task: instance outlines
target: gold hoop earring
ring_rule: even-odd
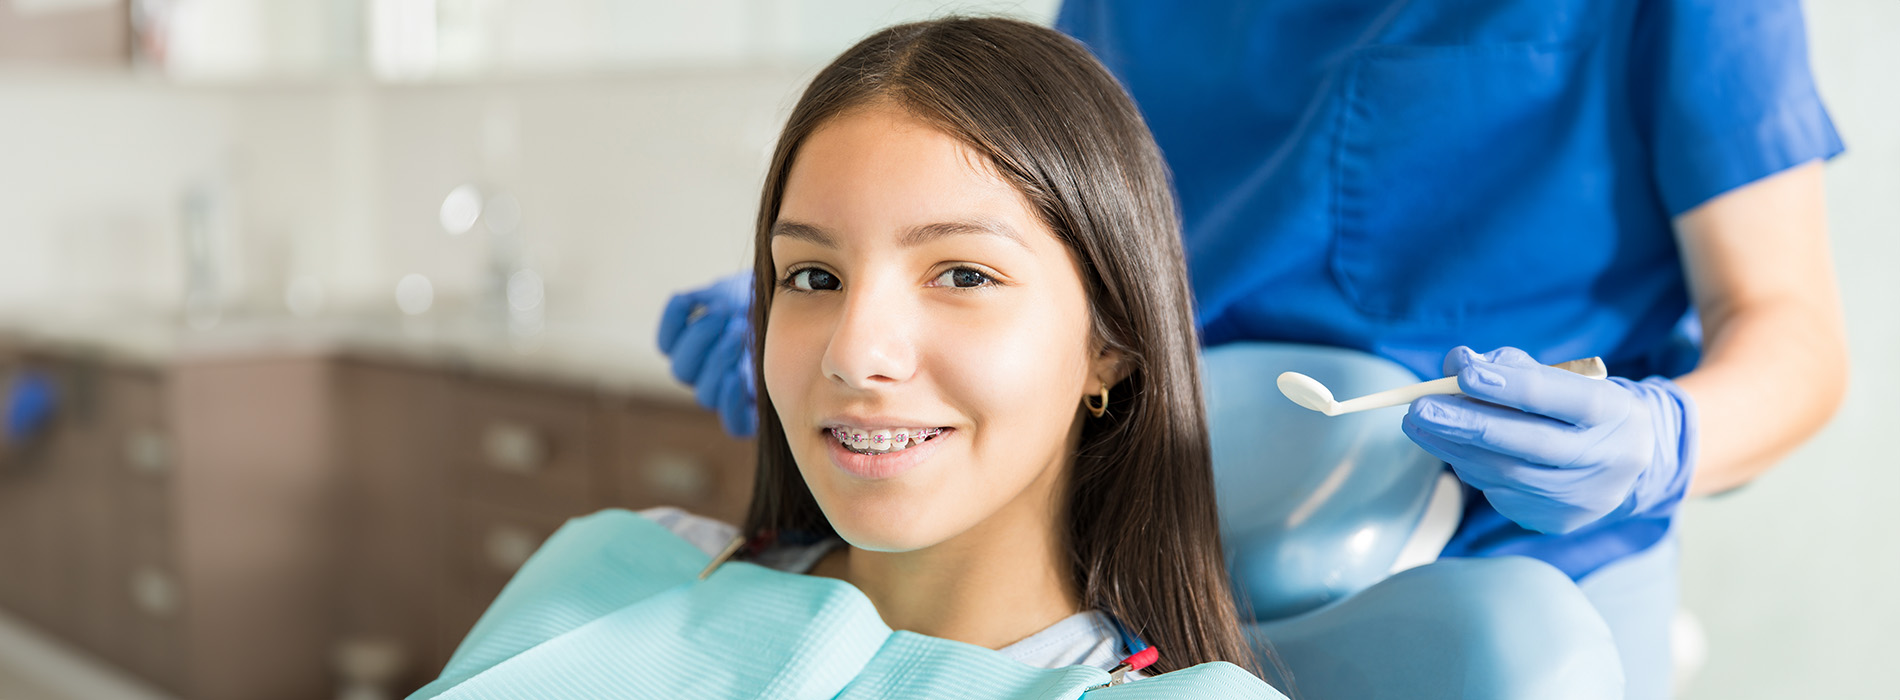
[[[1099,396],[1099,404],[1096,400],[1096,397],[1085,397],[1084,402],[1085,405],[1093,417],[1100,418],[1106,413],[1109,396],[1109,389],[1107,385],[1103,383]]]

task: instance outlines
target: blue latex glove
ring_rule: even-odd
[[[41,372],[25,370],[15,377],[5,396],[4,423],[0,430],[0,444],[18,445],[24,443],[45,428],[58,404],[57,390],[52,378]]]
[[[749,312],[752,299],[752,272],[747,270],[724,277],[708,286],[674,295],[665,307],[658,330],[658,348],[671,359],[674,377],[695,389],[697,403],[718,413],[727,432],[735,437],[750,438],[756,431],[754,375],[750,350]]]
[[[1502,348],[1481,356],[1460,345],[1445,360],[1446,375],[1456,375],[1465,394],[1429,396],[1413,401],[1402,430],[1424,449],[1450,464],[1460,480],[1484,492],[1495,510],[1525,528],[1547,533],[1567,533],[1605,518],[1669,516],[1686,493],[1694,462],[1697,416],[1693,400],[1671,380],[1655,376],[1639,382],[1616,377],[1601,381],[1543,365],[1516,348]]]

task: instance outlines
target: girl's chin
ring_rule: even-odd
[[[941,526],[940,519],[930,515],[935,509],[910,498],[860,498],[841,498],[834,508],[826,508],[827,518],[838,535],[854,548],[880,552],[903,552],[919,550],[939,543],[946,537],[931,525]]]

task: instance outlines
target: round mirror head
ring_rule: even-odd
[[[1278,387],[1285,396],[1299,405],[1315,411],[1326,412],[1336,403],[1332,395],[1324,385],[1312,378],[1296,372],[1284,372],[1277,379]]]

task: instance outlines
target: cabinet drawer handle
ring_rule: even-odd
[[[152,617],[167,618],[176,613],[179,604],[177,587],[172,577],[161,570],[151,567],[145,567],[134,572],[129,582],[129,591],[137,608]]]
[[[540,544],[540,538],[521,528],[507,525],[500,525],[489,528],[484,540],[484,551],[488,563],[499,571],[514,572],[528,560]]]
[[[144,475],[161,475],[168,469],[170,462],[170,451],[169,442],[163,434],[155,430],[147,429],[138,429],[127,435],[124,446],[124,457],[128,466],[133,472]]]
[[[500,471],[523,475],[531,475],[541,470],[548,458],[548,442],[534,427],[512,422],[496,422],[488,425],[482,433],[482,450],[490,466]]]
[[[663,451],[650,454],[645,461],[643,472],[646,483],[662,503],[687,503],[700,501],[711,495],[713,488],[713,480],[706,464],[696,456],[677,452]]]
[[[370,699],[394,697],[395,686],[410,664],[408,649],[397,639],[377,637],[353,637],[337,642],[332,649],[332,662],[345,687],[338,697],[345,698]]]

